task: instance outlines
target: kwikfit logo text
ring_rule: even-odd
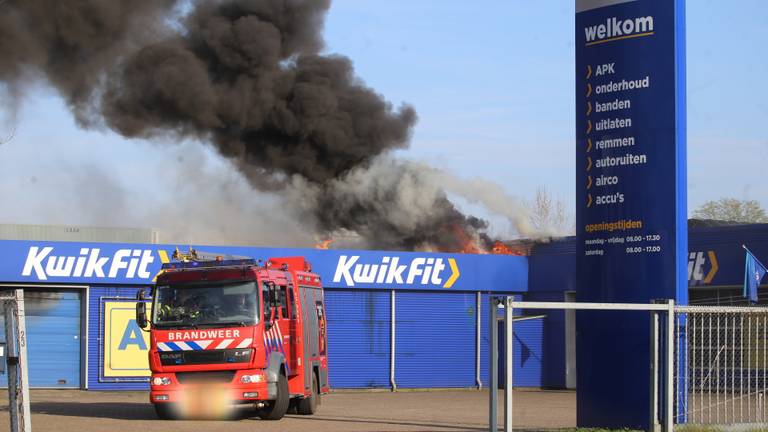
[[[460,275],[455,260],[451,258],[447,259],[452,273],[445,283],[442,274],[447,267],[443,258],[415,258],[406,264],[401,264],[400,258],[387,256],[381,258],[380,262],[371,264],[358,263],[361,257],[340,255],[333,281],[337,283],[343,281],[348,286],[352,287],[358,284],[397,284],[420,285],[436,285],[450,288]]]
[[[22,276],[30,276],[34,273],[38,280],[46,280],[50,277],[62,277],[117,278],[121,276],[129,279],[137,277],[143,279],[151,279],[153,275],[149,272],[149,267],[155,260],[152,250],[134,249],[119,249],[111,256],[100,256],[100,248],[81,248],[78,256],[57,256],[52,254],[55,248],[32,246],[29,250],[22,272]]]

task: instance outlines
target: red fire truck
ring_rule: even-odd
[[[311,265],[301,257],[273,258],[264,263],[249,259],[216,256],[204,259],[193,249],[188,254],[174,253],[175,262],[165,264],[151,292],[151,312],[146,311],[149,301],[146,292],[139,292],[136,314],[137,322],[142,328],[150,327],[149,361],[151,372],[150,400],[160,418],[169,419],[203,415],[223,415],[237,405],[249,404],[255,407],[261,419],[278,420],[290,410],[307,415],[315,413],[322,395],[329,392],[326,351],[326,326],[323,290],[320,277],[311,271]]]

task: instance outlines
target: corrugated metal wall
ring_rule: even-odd
[[[489,336],[489,303],[490,295],[485,293],[481,295],[481,348],[480,373],[483,386],[489,386]]]
[[[102,302],[113,299],[134,299],[139,288],[135,287],[91,287],[89,297],[89,311],[88,330],[89,334],[88,345],[88,355],[89,359],[88,370],[88,388],[92,390],[148,390],[148,378],[106,378],[102,376],[103,367],[104,319]]]
[[[489,363],[488,359],[489,339],[488,331],[489,301],[491,296],[483,293],[482,298],[480,338],[481,342],[480,359],[480,377],[484,386],[489,385],[488,376]],[[528,376],[520,382],[515,382],[515,387],[543,387],[544,385],[540,377],[538,383],[530,378],[541,372],[541,354],[533,357],[525,355],[525,362],[522,361],[522,356],[515,364],[515,379],[521,373]],[[529,323],[518,329],[518,323],[515,323],[515,343],[512,348],[516,358],[525,350],[537,347],[537,352],[542,352],[542,332],[530,332]],[[499,385],[504,384],[504,322],[500,320],[498,324],[499,332]],[[523,311],[516,309],[513,313],[517,317],[521,316]],[[498,309],[499,318],[503,318],[505,309]],[[522,300],[522,296],[514,295],[516,301]],[[532,364],[538,357],[539,365]],[[522,367],[528,369],[521,371],[516,370]],[[520,325],[527,321],[519,321]],[[526,384],[531,382],[535,384]]]
[[[456,387],[475,387],[476,341],[476,293],[397,291],[396,296],[396,384],[402,388]],[[390,388],[390,314],[391,310],[390,291],[357,289],[352,290],[328,289],[325,293],[328,327],[329,380],[332,388]],[[133,299],[139,287],[91,287],[89,296],[88,387],[94,390],[147,390],[146,380],[142,378],[103,378],[104,327],[103,302],[117,299]],[[517,340],[515,347],[516,386],[541,386],[542,319],[516,323]],[[483,382],[487,385],[488,367],[488,294],[482,295],[481,345],[481,373]]]
[[[35,225],[13,224],[0,224],[0,239],[7,240],[32,240],[55,241],[87,242],[134,243],[158,243],[158,231],[152,229],[134,228],[93,227],[66,225]]]
[[[476,295],[472,293],[434,292],[409,292],[399,291],[396,296],[396,382],[398,387],[409,388],[432,387],[475,387],[476,339]]]
[[[28,354],[29,382],[31,387],[58,388],[78,388],[82,385],[80,381],[81,359],[81,291],[37,290],[27,289],[24,294],[25,298],[26,325]],[[5,374],[0,374],[0,384],[6,387],[7,379]],[[0,329],[4,329],[4,317],[0,313]],[[3,341],[6,334],[1,330]]]
[[[325,297],[328,320],[328,356],[330,385],[334,388],[366,388],[389,387],[390,347],[390,291],[350,290],[334,290],[330,289],[325,291]]]
[[[513,380],[514,387],[543,387],[543,333],[545,317],[514,321],[513,366],[514,373]],[[499,329],[499,383],[502,388],[505,380],[504,322],[499,322]]]

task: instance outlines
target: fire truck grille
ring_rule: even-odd
[[[224,363],[224,352],[219,350],[215,351],[194,351],[185,353],[185,364],[195,364],[218,363]]]
[[[228,363],[242,363],[250,361],[253,349],[249,348],[243,349],[209,350],[185,351],[171,351],[159,353],[161,364],[168,366],[183,365],[217,364]]]
[[[182,384],[199,383],[205,382],[206,383],[227,383],[231,382],[235,375],[235,371],[208,371],[204,372],[177,372],[176,375],[177,380]]]

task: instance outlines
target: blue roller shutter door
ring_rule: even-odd
[[[328,323],[328,348],[329,380],[332,388],[364,388],[389,387],[390,340],[390,295],[389,291],[343,290],[327,289],[325,293],[325,298]]]
[[[62,388],[80,388],[81,326],[81,302],[80,291],[49,291],[25,290],[26,327],[28,338],[28,355],[29,381],[31,387]],[[2,374],[0,383],[7,385],[7,377]],[[1,326],[4,340],[4,320]]]
[[[544,355],[543,340],[544,319],[515,321],[514,327],[516,334],[513,346],[514,362],[514,387],[543,387],[542,370],[542,359]],[[481,380],[484,386],[489,386],[488,374],[489,370],[489,334],[488,330],[489,320],[489,294],[482,294],[481,315]],[[504,326],[503,319],[504,309],[498,309],[498,316],[503,320],[498,322],[499,336],[498,346],[499,350],[499,384],[503,387],[504,379]],[[521,311],[516,310],[514,315],[519,316]],[[517,301],[521,297],[515,295]]]
[[[481,381],[484,387],[489,385],[489,345],[489,308],[490,294],[481,294],[481,301],[481,361],[480,365],[481,377]],[[502,309],[499,309],[499,314],[503,314]]]
[[[530,319],[514,321],[513,365],[514,371],[513,381],[514,387],[543,387],[542,375],[543,339],[543,327],[546,320],[542,317]],[[499,322],[499,339],[499,378],[500,388],[504,385],[505,377],[504,322]]]
[[[451,387],[470,387],[475,386],[476,343],[475,339],[476,317],[476,293],[435,292],[413,292],[397,291],[396,296],[396,381],[397,387],[408,388]]]

